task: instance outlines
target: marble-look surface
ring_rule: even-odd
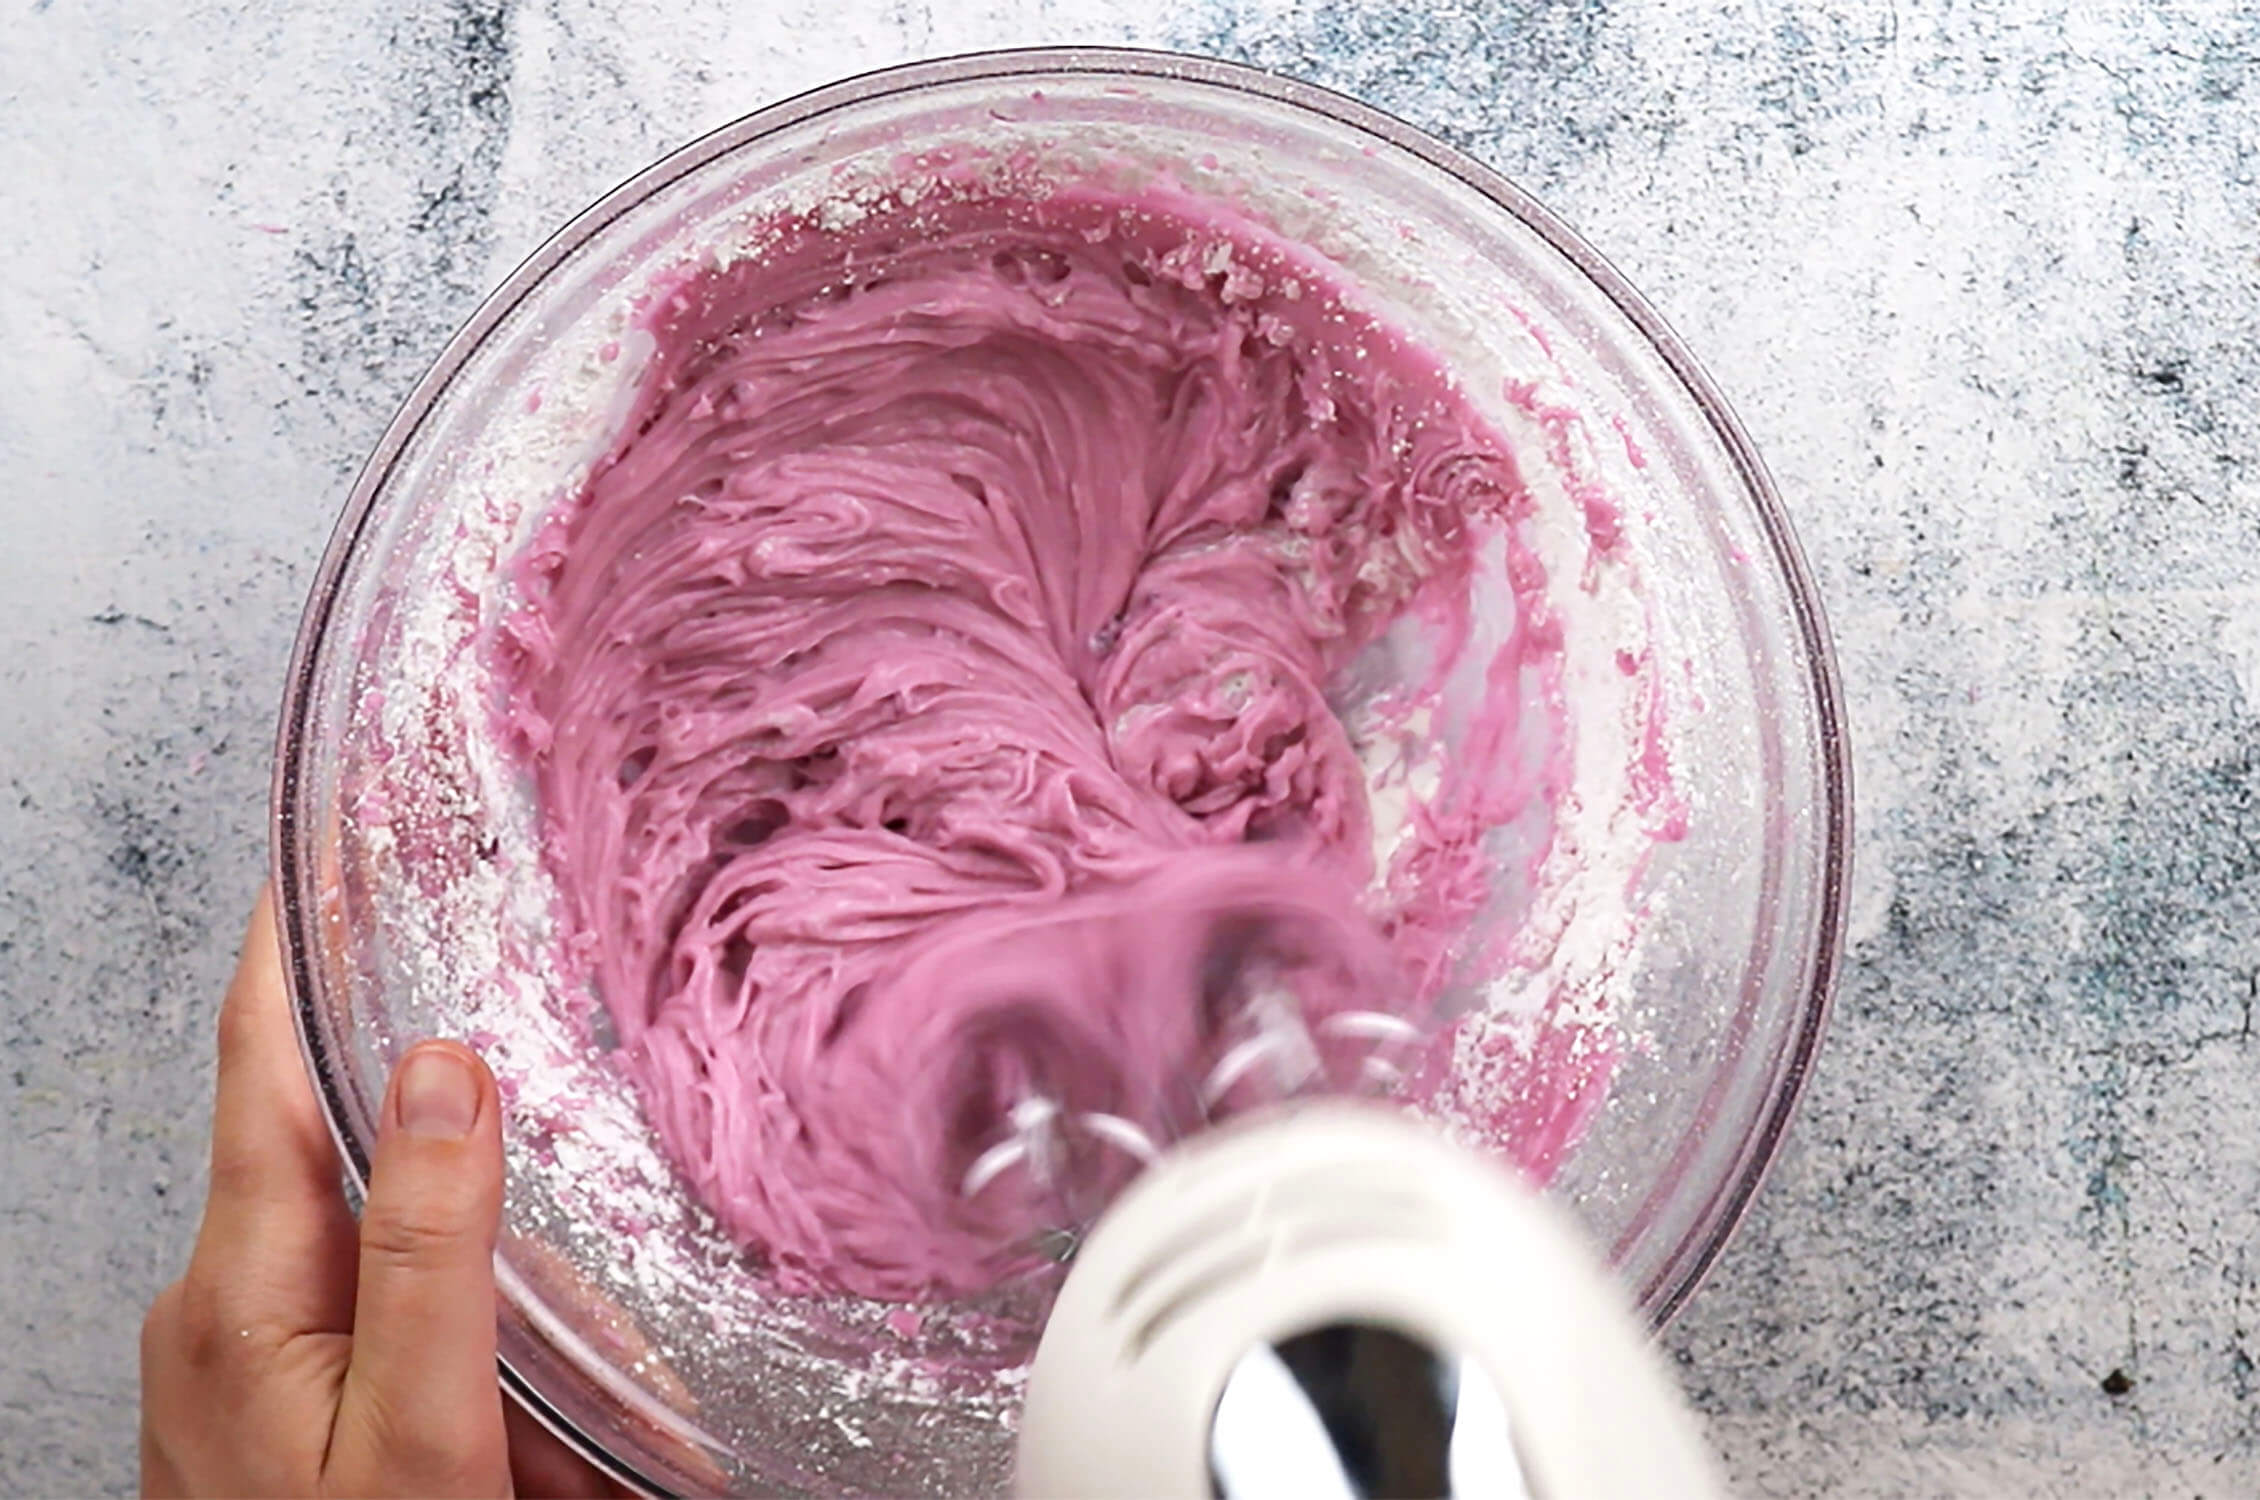
[[[353,470],[401,395],[479,295],[559,220],[662,149],[792,90],[906,57],[1048,40],[1129,41],[1230,55],[1349,90],[1467,147],[1535,190],[1633,276],[1718,374],[1777,471],[1834,616],[1855,732],[1862,827],[1852,949],[1834,1032],[1797,1129],[1739,1241],[1668,1341],[1745,1495],[2242,1495],[2260,1492],[2253,1237],[2260,1231],[2260,742],[2260,17],[2236,0],[1906,0],[1868,5],[1654,0],[1195,0],[1143,21],[1122,0],[458,0],[454,3],[10,0],[0,58],[0,854],[0,1489],[37,1495],[120,1490],[131,1484],[138,1311],[181,1261],[201,1194],[210,1020],[262,858],[269,726],[301,594]]]

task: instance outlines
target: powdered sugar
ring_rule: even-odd
[[[624,1078],[602,1057],[599,1013],[561,972],[537,820],[518,770],[488,735],[493,689],[478,645],[511,605],[504,567],[606,448],[649,351],[633,314],[686,269],[759,255],[780,209],[814,210],[829,228],[856,225],[885,203],[949,190],[931,169],[904,184],[892,159],[840,177],[808,176],[688,226],[669,249],[540,339],[508,379],[485,413],[421,456],[432,505],[400,578],[353,729],[360,743],[341,786],[358,882],[382,916],[384,954],[403,1002],[390,1018],[398,1036],[442,1031],[475,1039],[502,1081],[511,1121],[510,1273],[523,1314],[590,1379],[700,1462],[789,1467],[855,1460],[944,1432],[991,1455],[1017,1401],[1020,1361],[1039,1300],[950,1314],[907,1334],[863,1303],[780,1304],[679,1185]],[[1534,321],[1503,328],[1439,292],[1424,245],[1361,220],[1356,210],[1112,134],[1101,147],[1064,137],[1047,145],[1034,125],[1011,150],[987,154],[1003,181],[1139,177],[1248,205],[1334,261],[1419,341],[1450,352],[1465,395],[1512,439],[1536,505],[1524,541],[1550,581],[1564,663],[1555,692],[1571,723],[1545,824],[1502,833],[1500,910],[1522,914],[1510,937],[1470,961],[1477,1018],[1461,1030],[1446,1111],[1459,1131],[1497,1146],[1495,1100],[1547,1066],[1604,1079],[1625,976],[1636,971],[1641,927],[1631,893],[1655,837],[1669,826],[1671,694],[1641,589],[1641,528],[1626,522],[1650,482],[1629,442],[1609,441]],[[1413,714],[1366,739],[1380,868],[1388,870],[1411,821],[1438,796],[1441,735]],[[745,1412],[802,1400],[833,1443],[815,1446],[808,1425],[750,1423]],[[1246,277],[1225,243],[1190,248],[1186,274]],[[1552,1117],[1530,1133],[1533,1163],[1565,1149],[1578,1121]],[[1512,620],[1502,552],[1487,624]]]

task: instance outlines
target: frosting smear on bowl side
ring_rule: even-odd
[[[580,490],[553,510],[515,565],[519,599],[491,647],[505,744],[530,777],[571,971],[587,976],[662,1141],[701,1199],[784,1288],[902,1300],[970,1294],[1043,1262],[1045,1231],[1092,1210],[1137,1166],[1136,1154],[1076,1120],[1120,1121],[1160,1143],[1290,1086],[1396,1076],[1415,1099],[1448,1072],[1448,997],[1468,981],[1469,933],[1504,860],[1491,835],[1548,802],[1561,781],[1558,652],[1543,570],[1514,530],[1530,502],[1507,448],[1427,355],[1368,314],[1308,256],[1170,197],[1067,191],[941,196],[839,226],[797,220],[757,257],[684,275],[642,312],[654,348],[617,437]],[[1283,1005],[1313,1042],[1307,1056],[1212,1083]],[[1031,1099],[1062,1113],[1048,1159],[977,1171]],[[1381,1010],[1432,1028],[1426,1058],[1393,1058],[1329,1017]],[[1505,568],[1515,617],[1471,620],[1470,571]]]

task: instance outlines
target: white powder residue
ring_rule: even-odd
[[[575,493],[612,440],[651,346],[634,324],[634,299],[687,267],[723,265],[762,252],[781,207],[843,229],[898,201],[967,190],[936,179],[905,185],[883,164],[804,176],[684,229],[674,250],[579,316],[539,331],[523,370],[498,364],[523,338],[473,362],[458,385],[504,392],[482,414],[457,412],[404,463],[399,485],[432,496],[386,635],[363,646],[370,668],[343,787],[345,863],[379,914],[392,1040],[451,1033],[476,1042],[505,1088],[512,1182],[505,1269],[553,1347],[684,1449],[719,1462],[773,1443],[817,1468],[940,1433],[992,1464],[1005,1449],[1025,1372],[1011,1358],[1026,1314],[938,1314],[915,1340],[889,1333],[879,1306],[780,1302],[677,1183],[626,1079],[602,1055],[600,1012],[559,967],[551,884],[525,779],[495,736],[486,643],[514,603],[508,565],[556,502]],[[1418,247],[1334,203],[1211,167],[1185,167],[1165,142],[1148,158],[1127,131],[1100,144],[1021,137],[1052,174],[1134,190],[1167,160],[1179,184],[1246,204],[1346,268],[1354,282],[1396,290],[1369,309],[1431,348],[1452,351],[1463,394],[1510,439],[1537,505],[1525,539],[1546,567],[1563,638],[1560,699],[1569,706],[1568,775],[1517,908],[1522,927],[1509,968],[1483,977],[1480,1015],[1460,1034],[1460,1063],[1472,1076],[1501,1067],[1501,1039],[1527,1049],[1545,1022],[1607,1028],[1641,935],[1631,894],[1656,833],[1636,765],[1662,658],[1641,593],[1638,505],[1648,482],[1583,416],[1546,428],[1535,409],[1581,410],[1579,394],[1538,338],[1453,301]],[[1387,872],[1442,783],[1444,751],[1425,708],[1358,743],[1370,780],[1377,870]],[[1258,295],[1261,281],[1220,242],[1187,249],[1187,274],[1224,274],[1235,298]],[[1625,539],[1599,554],[1581,498],[1597,487],[1626,514]],[[747,1412],[790,1409],[810,1415],[801,1428],[758,1429]],[[1017,187],[1031,170],[1025,153],[996,170]],[[1368,563],[1386,577],[1406,562],[1377,555]],[[1491,604],[1514,610],[1502,573]],[[1505,399],[1510,376],[1531,399]]]

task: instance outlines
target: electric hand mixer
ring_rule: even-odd
[[[1160,1158],[1113,1206],[1080,1249],[1043,1336],[1030,1378],[1019,1445],[1018,1488],[1022,1496],[1334,1500],[1368,1496],[1497,1496],[1525,1500],[1702,1500],[1722,1493],[1690,1419],[1627,1307],[1558,1216],[1496,1166],[1399,1113],[1370,1105],[1311,1101],[1207,1131]]]
[[[1010,1113],[1011,1133],[965,1174],[969,1194],[1016,1167],[1053,1182],[1072,1151],[1111,1146],[1147,1165],[1078,1247],[1031,1371],[1019,1445],[1018,1488],[1023,1496],[1330,1500],[1372,1496],[1497,1496],[1523,1500],[1702,1500],[1722,1493],[1690,1418],[1621,1296],[1560,1216],[1499,1166],[1381,1103],[1310,1097],[1342,1082],[1339,1042],[1370,1047],[1353,1072],[1368,1085],[1394,1081],[1392,1054],[1422,1035],[1402,1018],[1379,1011],[1339,1011],[1306,1030],[1289,996],[1259,995],[1244,1018],[1245,1039],[1225,1049],[1199,1093],[1204,1105],[1260,1081],[1275,1099],[1163,1151],[1132,1122],[1031,1097]]]

